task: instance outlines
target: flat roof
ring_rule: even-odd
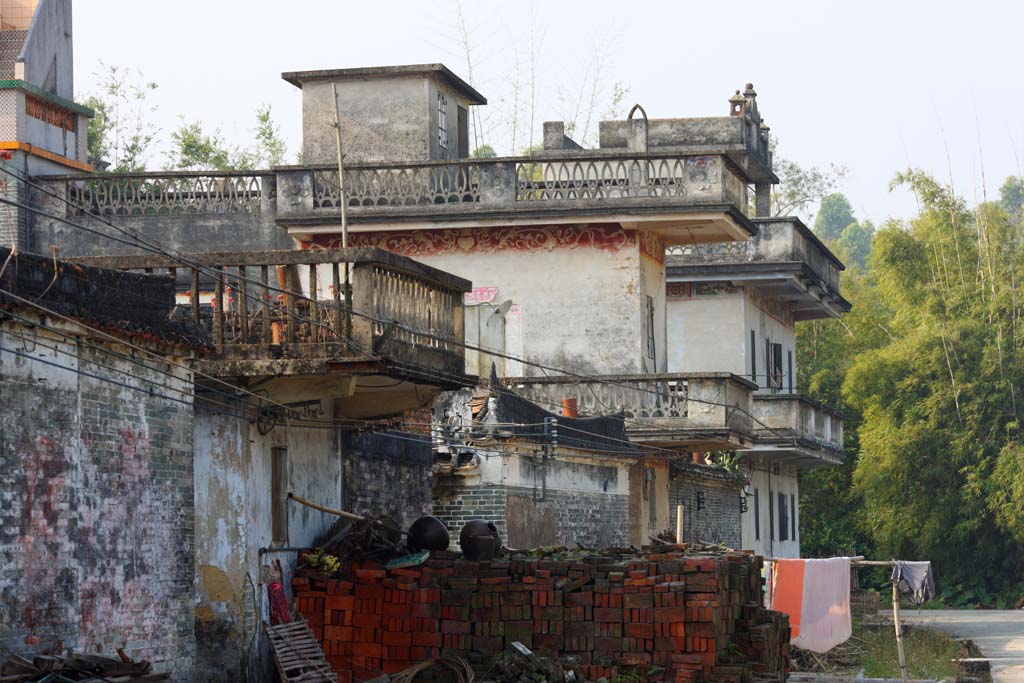
[[[282,78],[301,89],[303,82],[313,80],[366,80],[378,78],[387,78],[415,76],[434,77],[443,80],[469,99],[472,104],[486,105],[487,101],[485,97],[444,65],[439,63],[423,64],[367,67],[339,69],[295,71],[282,73]]]

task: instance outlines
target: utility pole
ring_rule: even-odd
[[[339,201],[342,236],[342,249],[348,249],[347,203],[345,194],[342,133],[336,83],[332,83],[332,93],[334,101],[334,110],[335,116],[333,124],[336,136]],[[344,333],[346,338],[351,339],[352,332],[351,319],[351,299],[350,266],[346,257],[343,267],[343,278],[344,314],[345,318]]]

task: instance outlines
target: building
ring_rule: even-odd
[[[742,546],[769,557],[799,557],[798,473],[802,468],[840,464],[843,458],[842,414],[798,392],[795,326],[799,321],[841,316],[851,305],[842,297],[838,280],[844,265],[796,218],[757,218],[758,234],[747,242],[727,245],[707,245],[669,251],[667,274],[669,327],[673,341],[669,368],[680,371],[713,368],[746,375],[757,388],[753,396],[754,442],[744,454],[746,512],[743,516]],[[706,344],[709,335],[718,342]]]
[[[192,358],[210,349],[210,338],[190,321],[172,319],[173,289],[168,279],[73,266],[49,256],[17,255],[0,246],[0,655],[49,651],[58,641],[79,651],[112,653],[120,646],[132,657],[151,659],[159,668],[191,673],[195,655],[193,582],[195,534]]]
[[[94,115],[91,109],[74,102],[72,28],[71,0],[5,0],[0,7],[0,153],[6,161],[5,167],[18,174],[0,176],[0,197],[23,204],[29,203],[28,189],[18,177],[71,172],[90,172],[94,169],[88,157],[87,139],[88,119]],[[28,249],[28,217],[23,209],[7,204],[0,213],[0,243]]]

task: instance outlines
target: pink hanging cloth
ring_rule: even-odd
[[[850,558],[832,558],[828,559],[777,559],[774,576],[772,609],[786,613],[790,616],[791,642],[794,646],[820,653],[824,653],[849,639],[852,632],[850,606]]]

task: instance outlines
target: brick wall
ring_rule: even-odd
[[[191,680],[195,646],[193,634],[193,487],[190,385],[186,376],[168,377],[60,339],[46,340],[67,354],[37,347],[7,333],[21,329],[9,326],[0,331],[0,346],[31,352],[34,362],[0,351],[0,657],[10,653],[28,654],[62,639],[68,648],[111,654],[120,646],[134,658],[151,660],[157,670],[173,670],[177,681]],[[127,372],[169,388],[157,390],[185,401],[175,402],[46,365],[43,360],[135,386],[151,386],[120,373]]]
[[[432,501],[432,447],[428,436],[419,437],[404,433],[391,436],[387,433],[371,433],[347,435],[343,450],[343,503],[347,510],[362,514],[382,514],[394,517],[405,529],[419,516],[431,513]]]
[[[458,485],[449,478],[434,489],[434,514],[447,524],[455,541],[464,523],[475,518],[495,522],[505,543],[518,547],[534,547],[542,545],[558,545],[571,546],[577,543],[586,547],[624,546],[629,544],[629,521],[628,496],[598,492],[547,490],[543,501],[534,503],[534,496],[540,493],[533,488],[502,485]],[[520,528],[510,533],[510,526],[518,522]]]
[[[570,655],[577,660],[584,681],[600,679],[692,683],[715,680],[724,683],[783,682],[788,664],[789,618],[763,608],[761,559],[747,554],[689,556],[662,546],[624,555],[609,550],[550,559],[514,556],[487,562],[466,562],[455,553],[433,553],[423,566],[385,571],[379,564],[363,563],[350,568],[343,580],[312,575],[292,580],[298,610],[312,627],[341,683],[364,679],[378,669],[392,675],[414,663],[443,654],[464,656],[478,672],[489,671],[494,656],[507,651],[515,640],[544,655]]]
[[[742,546],[740,497],[742,488],[740,480],[724,470],[705,466],[673,464],[670,482],[670,501],[673,529],[677,505],[684,504],[684,542],[712,542],[738,549]],[[699,504],[701,498],[703,507]]]

